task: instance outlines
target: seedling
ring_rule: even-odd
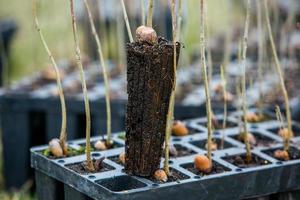
[[[264,34],[262,26],[261,4],[259,0],[256,0],[257,21],[257,25],[258,31],[257,35],[258,39],[258,72],[259,90],[258,111],[258,116],[259,118],[263,118],[263,93],[262,89],[263,81],[263,67],[264,49]]]
[[[267,26],[269,38],[271,46],[273,57],[274,58],[276,71],[279,77],[280,85],[284,98],[286,114],[287,124],[287,136],[285,139],[285,150],[288,150],[291,137],[293,136],[292,123],[291,116],[289,99],[288,95],[284,81],[283,73],[281,67],[276,50],[276,46],[275,45],[271,27],[269,16],[269,13],[267,4],[267,0],[264,0],[264,4],[265,18]]]
[[[61,78],[59,70],[56,62],[49,48],[45,39],[42,31],[40,27],[37,15],[37,4],[36,0],[33,0],[33,14],[35,23],[35,27],[37,31],[38,32],[43,45],[49,57],[55,71],[56,77],[56,82],[58,89],[60,100],[61,107],[62,121],[60,135],[59,141],[57,138],[53,139],[49,142],[49,147],[50,151],[54,156],[59,157],[67,156],[68,154],[68,150],[66,141],[67,139],[67,129],[66,124],[67,126],[66,106],[64,94],[61,82]]]
[[[284,144],[284,149],[282,150],[276,150],[274,153],[274,157],[279,159],[282,160],[289,160],[289,155],[288,151],[289,147],[287,146],[288,144],[286,138],[288,136],[287,134],[283,134],[282,136]],[[284,133],[284,125],[281,112],[280,109],[281,108],[277,105],[275,108],[276,116],[277,120],[280,124],[279,134],[280,132]]]
[[[206,107],[207,117],[207,148],[207,156],[199,155],[198,154],[195,158],[194,163],[197,169],[203,172],[207,172],[211,171],[212,167],[212,117],[211,106],[210,93],[210,89],[208,79],[206,62],[205,53],[205,13],[206,4],[205,0],[201,0],[200,3],[200,13],[201,11],[200,20],[200,56],[202,69],[204,84],[205,82]]]
[[[76,18],[74,14],[74,9],[73,0],[70,0],[70,8],[72,23],[72,28],[75,46],[75,53],[77,64],[80,74],[80,76],[84,98],[85,111],[86,117],[86,166],[87,170],[91,171],[95,171],[94,163],[91,159],[91,146],[90,141],[91,121],[90,110],[88,94],[87,93],[87,88],[85,78],[81,57],[80,49],[78,39],[76,22]]]
[[[169,152],[170,146],[169,142],[171,134],[171,126],[174,116],[174,107],[175,97],[176,87],[177,65],[176,58],[177,60],[176,49],[176,23],[175,2],[175,0],[172,0],[171,3],[172,24],[173,40],[173,68],[174,80],[172,84],[172,90],[170,98],[168,111],[167,118],[167,123],[165,135],[165,154],[164,169],[167,175],[171,174],[170,173],[169,166]]]
[[[133,37],[132,35],[130,26],[127,14],[126,9],[124,2],[124,0],[121,0],[121,2],[123,13],[126,26],[128,35],[129,37],[130,42],[134,42]]]
[[[152,27],[152,23],[153,11],[153,0],[149,0],[148,6],[147,21],[147,25],[148,27]]]
[[[251,162],[251,153],[249,140],[248,136],[247,119],[246,114],[247,116],[247,108],[246,89],[246,60],[247,44],[249,28],[250,18],[250,14],[251,4],[250,0],[247,0],[246,18],[245,25],[243,40],[242,45],[242,77],[242,94],[243,114],[243,119],[244,121],[243,126],[244,124],[243,131],[243,136],[244,142],[246,146],[246,152],[247,150],[246,156],[246,160],[247,162]]]
[[[102,69],[104,82],[105,88],[105,94],[107,121],[107,136],[105,144],[106,148],[110,148],[113,144],[113,142],[111,138],[111,113],[110,98],[109,79],[109,72],[107,71],[107,67],[105,62],[104,59],[101,44],[99,36],[96,30],[95,26],[91,12],[89,5],[87,2],[87,0],[84,0],[84,3],[87,11],[91,29],[92,31],[92,33],[96,42],[98,54],[100,61]],[[97,150],[96,146],[95,147]]]
[[[223,99],[224,110],[223,115],[223,122],[222,126],[223,130],[222,134],[221,147],[219,148],[223,149],[224,145],[224,141],[226,125],[227,117],[227,90],[226,73],[225,68],[222,64],[221,67],[221,79],[222,83]]]

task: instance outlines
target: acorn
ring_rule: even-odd
[[[55,81],[57,76],[56,77],[56,72],[54,68],[52,66],[48,66],[48,67],[44,69],[41,73],[41,76],[46,80],[51,81]],[[60,69],[59,70],[60,78],[63,79],[64,77],[64,71]]]
[[[280,130],[279,128],[278,135],[281,136],[283,138],[288,138],[289,134],[289,132],[288,128],[281,128]],[[293,137],[293,132],[289,135],[292,137]]]
[[[94,148],[101,151],[108,149],[107,148],[104,142],[100,140],[99,140],[94,144]]]
[[[119,159],[122,164],[125,165],[125,152],[121,152],[119,155]]]
[[[63,150],[60,143],[60,140],[56,138],[52,139],[49,143],[49,149],[52,154],[56,157],[63,157]]]
[[[233,96],[230,92],[227,91],[225,94],[225,98],[223,95],[222,100],[228,102],[229,102],[233,101],[234,97]]]
[[[154,178],[158,181],[163,182],[167,182],[168,178],[166,172],[164,170],[160,169],[159,169],[157,170],[156,170],[154,174]]]
[[[284,160],[285,161],[289,160],[289,153],[285,150],[276,150],[274,153],[274,157],[280,160]]]
[[[175,146],[174,145],[170,145],[169,150],[169,152],[170,156],[175,157],[179,156],[178,155],[178,152]]]
[[[222,92],[223,91],[223,87],[222,83],[218,83],[213,89],[216,94],[217,92],[217,94]]]
[[[246,120],[249,122],[257,122],[261,119],[260,118],[256,113],[252,112],[248,112],[247,114],[246,112]]]
[[[255,136],[251,133],[247,133],[248,140],[251,146],[252,144],[252,146],[256,145],[257,142]]]
[[[211,150],[214,151],[218,149],[218,144],[217,143],[212,141],[211,146]],[[208,143],[206,143],[205,146],[206,149],[208,149]]]
[[[184,123],[178,120],[176,121],[174,121],[173,124],[172,129],[172,133],[176,136],[184,136],[188,135],[188,131],[189,132]]]
[[[136,37],[137,41],[142,43],[145,42],[152,44],[153,44],[157,43],[158,39],[157,38],[157,34],[153,28],[152,27],[142,26],[144,25],[140,26],[136,29]]]
[[[207,173],[211,172],[212,168],[212,163],[207,156],[203,155],[196,155],[194,159],[194,164],[195,168],[199,170],[201,172]]]

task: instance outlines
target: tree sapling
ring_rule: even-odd
[[[281,64],[280,64],[275,45],[271,27],[269,16],[269,13],[267,4],[267,0],[264,0],[264,8],[265,18],[267,26],[270,44],[271,44],[272,52],[275,63],[276,72],[277,72],[279,78],[280,84],[281,89],[283,94],[285,105],[286,116],[287,122],[287,128],[285,128],[281,131],[287,132],[287,137],[284,137],[285,140],[284,145],[284,150],[288,151],[289,149],[290,140],[293,136],[292,123],[290,108],[289,98],[288,95],[284,81],[283,73],[281,68]]]
[[[73,0],[70,0],[70,8],[72,23],[72,27],[73,35],[75,46],[75,54],[78,68],[80,73],[80,77],[82,85],[83,94],[84,98],[85,111],[86,117],[86,167],[88,171],[95,171],[94,163],[93,162],[91,158],[91,147],[90,140],[91,122],[90,109],[88,96],[87,89],[84,72],[82,63],[81,58],[80,48],[79,45],[77,31],[76,18],[74,12],[74,7]]]
[[[167,124],[165,134],[165,153],[164,170],[168,176],[169,174],[170,176],[169,163],[169,156],[170,146],[169,142],[171,133],[171,124],[173,119],[174,111],[175,94],[176,90],[177,65],[176,44],[176,37],[177,39],[176,32],[176,22],[177,24],[176,17],[175,4],[175,0],[171,0],[171,6],[172,22],[173,42],[173,70],[174,80],[172,84],[172,90],[170,98],[168,111],[167,118]]]
[[[107,121],[107,134],[106,132],[107,137],[105,143],[105,148],[103,149],[103,145],[102,145],[98,143],[102,143],[102,141],[97,141],[94,147],[99,150],[101,150],[112,148],[110,147],[114,144],[111,138],[111,111],[110,98],[109,79],[109,73],[103,56],[101,44],[98,33],[97,33],[93,19],[89,5],[87,1],[88,0],[84,0],[84,4],[86,8],[89,20],[92,33],[96,42],[98,55],[100,60],[104,82],[105,88],[105,94]],[[100,147],[102,148],[97,148]]]
[[[288,151],[284,149],[282,150],[279,149],[274,152],[274,157],[279,159],[282,160],[289,160],[289,155]],[[282,132],[284,129],[284,125],[281,112],[280,109],[281,108],[277,105],[275,108],[276,116],[277,120],[280,124],[280,131],[278,132]],[[284,144],[287,140],[286,139],[287,136],[288,138],[288,134],[286,134],[283,132],[282,136]]]
[[[205,85],[206,104],[207,120],[207,133],[208,131],[207,140],[207,156],[203,155],[197,155],[194,160],[195,167],[200,171],[205,173],[209,173],[212,169],[212,157],[211,159],[212,153],[212,120],[211,105],[209,85],[208,79],[206,62],[205,55],[205,33],[204,35],[205,29],[205,18],[206,10],[205,12],[206,5],[206,1],[204,0],[200,0],[200,13],[201,11],[200,20],[200,54],[202,70],[204,83]]]
[[[58,140],[57,138],[53,139],[49,142],[49,149],[52,154],[56,157],[60,157],[67,156],[68,152],[67,143],[66,144],[67,136],[67,125],[66,106],[65,99],[61,81],[60,71],[59,70],[56,62],[46,42],[42,31],[40,27],[37,15],[37,4],[36,0],[33,0],[33,14],[35,23],[35,27],[37,31],[38,32],[43,45],[52,63],[55,73],[56,78],[56,82],[58,89],[60,99],[61,107],[62,121],[60,134],[60,138]]]
[[[246,146],[246,162],[250,163],[252,159],[251,152],[251,147],[250,147],[247,123],[247,116],[246,118],[247,113],[246,84],[246,60],[247,44],[249,28],[250,18],[250,14],[251,4],[250,0],[247,0],[246,18],[245,25],[243,40],[242,45],[242,94],[243,114],[243,118],[244,122],[243,125],[244,125],[243,130],[243,137],[244,143]]]

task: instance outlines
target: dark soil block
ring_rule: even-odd
[[[291,145],[288,151],[290,159],[291,160],[293,160],[300,159],[300,150],[292,146]],[[279,159],[274,157],[274,152],[277,150],[282,150],[282,148],[274,148],[276,149],[272,149],[263,151],[263,153],[264,153],[278,160],[279,160],[281,159]],[[285,161],[283,160],[281,160],[281,161]]]
[[[168,176],[168,180],[166,182],[162,182],[157,180],[153,177],[150,178],[150,180],[157,184],[161,184],[173,182],[178,182],[178,183],[182,180],[188,179],[190,177],[186,175],[173,168],[170,168],[170,176]]]
[[[225,157],[221,158],[232,164],[240,168],[245,168],[256,167],[264,165],[266,165],[270,164],[270,162],[264,159],[263,159],[256,155],[252,153],[252,158],[251,162],[247,163],[246,160],[246,154],[245,154],[236,155],[232,156]]]
[[[103,172],[112,170],[115,168],[103,162],[104,157],[99,159],[93,159],[93,163],[95,167],[95,171],[93,171],[91,172],[86,169],[86,162],[82,162],[69,165],[66,165],[66,167],[80,174],[85,175],[90,174]]]
[[[272,147],[270,146],[277,144],[275,143],[279,143],[278,142],[256,131],[251,131],[251,132],[254,136],[256,140],[256,144],[253,146],[258,147]],[[229,136],[236,140],[240,142],[244,143],[244,142],[243,138],[239,135],[235,135],[233,136]]]
[[[183,168],[193,173],[198,176],[204,176],[211,175],[215,174],[224,173],[228,171],[230,171],[230,169],[214,161],[212,161],[213,163],[212,171],[208,173],[204,173],[199,171],[199,170],[194,167],[194,163],[190,163],[179,165]]]
[[[129,174],[148,177],[154,173],[159,167],[163,147],[166,123],[166,118],[168,111],[170,97],[174,82],[173,57],[174,50],[172,43],[159,37],[157,44],[152,44],[135,42],[127,44],[127,86],[128,100],[125,121],[126,138],[125,150],[126,158],[125,171]],[[181,45],[177,42],[177,61],[178,59]]]
[[[216,119],[216,121],[212,123],[214,129],[217,130],[223,129],[223,120],[221,119]],[[226,121],[226,128],[230,128],[237,127],[237,124],[234,122],[230,121]],[[207,127],[207,122],[199,122],[199,125],[201,125],[205,127]]]
[[[206,149],[205,145],[206,147],[207,140],[206,139],[202,140],[197,140],[189,142],[191,144],[201,149],[206,150]],[[221,145],[222,147],[222,139],[218,138],[213,138],[213,143],[214,141],[217,145],[217,150],[222,150]],[[227,149],[230,148],[235,146],[225,140],[223,142],[223,149]]]
[[[294,137],[296,137],[300,136],[300,127],[298,126],[292,125],[292,129],[293,131]],[[277,135],[278,135],[278,133],[280,129],[280,127],[276,128],[268,129],[268,131],[273,133]]]
[[[198,133],[202,133],[203,131],[195,128],[189,127],[187,124],[187,128],[189,131],[189,135],[192,135]]]

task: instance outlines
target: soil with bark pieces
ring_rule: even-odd
[[[258,147],[270,147],[275,144],[278,143],[278,142],[268,137],[261,135],[258,133],[259,134],[252,133],[256,140],[256,144],[253,146]],[[244,142],[243,138],[239,135],[235,135],[234,137],[233,135],[233,139],[238,140],[240,142],[244,143]]]
[[[294,147],[290,147],[288,151],[290,161],[291,160],[293,160],[300,159],[300,150]],[[263,152],[267,154],[270,156],[275,158],[274,156],[274,152],[277,150],[280,150],[280,148],[275,148],[277,149],[267,150]],[[277,158],[276,158],[276,159],[283,161],[285,161]]]
[[[184,180],[190,178],[186,175],[182,173],[175,169],[171,168],[170,169],[170,175],[168,176],[168,180],[165,182],[159,181],[157,180],[153,177],[150,178],[150,180],[154,182],[159,184],[173,182],[181,182],[179,181]]]
[[[181,167],[182,167],[191,172],[195,174],[195,175],[202,176],[211,175],[215,174],[224,173],[231,170],[229,170],[229,169],[213,161],[213,166],[211,172],[207,173],[201,172],[197,169],[195,168],[194,163],[190,163],[181,165]]]
[[[80,174],[84,175],[92,173],[96,173],[108,171],[115,169],[113,167],[103,162],[105,158],[103,156],[102,158],[95,160],[97,159],[93,159],[93,164],[95,169],[94,171],[90,171],[87,169],[86,162],[76,163],[65,166],[72,170]]]
[[[243,155],[236,155],[223,158],[223,159],[232,164],[240,168],[247,168],[261,166],[265,165],[270,164],[270,162],[257,156],[253,154],[252,153],[252,158],[250,162],[247,162],[246,159],[246,154],[241,154]]]

